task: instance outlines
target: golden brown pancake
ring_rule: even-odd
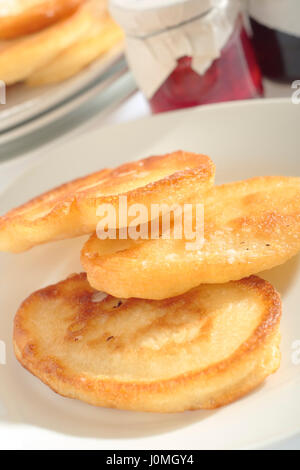
[[[128,205],[136,203],[144,204],[149,211],[151,204],[163,202],[169,204],[186,202],[191,197],[202,201],[205,192],[213,185],[215,168],[213,163],[207,156],[179,151],[168,155],[151,157],[122,165],[115,169],[106,169],[66,184],[52,190],[9,212],[4,216],[0,218],[0,251],[20,252],[28,249],[35,245],[55,240],[74,237],[94,232],[99,218],[96,213],[99,206],[107,203],[112,204],[118,213],[119,203],[119,195],[127,196]]]
[[[279,295],[269,283],[255,276],[236,282],[219,285],[202,285],[179,297],[160,301],[117,299],[95,291],[88,283],[85,274],[72,276],[64,281],[36,292],[24,301],[16,315],[14,330],[14,344],[16,356],[23,366],[58,393],[64,396],[81,400],[99,406],[141,411],[172,412],[203,408],[212,409],[228,404],[250,392],[279,367],[280,361],[279,344],[280,340],[279,327],[281,312],[281,303]]]
[[[161,299],[181,294],[202,283],[221,283],[240,279],[283,263],[300,251],[300,178],[278,177],[262,177],[224,185],[213,188],[205,198],[204,243],[202,249],[190,251],[186,249],[186,240],[165,240],[161,238],[157,240],[99,240],[94,234],[83,248],[81,259],[83,267],[87,272],[89,281],[93,287],[118,297],[136,297],[154,299]]]
[[[35,33],[60,21],[65,19],[73,14],[86,0],[1,0],[0,5],[0,40],[8,40],[18,38],[30,34]]]
[[[38,86],[58,83],[71,77],[79,73],[82,69],[101,56],[118,44],[120,44],[119,51],[123,49],[123,42],[124,34],[120,27],[107,14],[105,18],[95,16],[95,22],[88,34],[81,38],[74,44],[62,52],[50,62],[40,69],[35,71],[25,82],[31,86]]]
[[[41,68],[47,64],[52,60],[61,52],[69,47],[90,31],[90,29],[94,23],[94,10],[91,3],[87,2],[71,16],[64,20],[57,23],[34,34],[18,39],[2,42],[0,48],[0,68],[1,78],[8,86],[27,79],[36,70]]]

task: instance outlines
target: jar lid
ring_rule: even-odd
[[[126,33],[139,37],[168,28],[173,27],[205,14],[209,12],[213,7],[224,6],[228,4],[228,0],[110,0],[110,11],[118,23],[122,26]]]
[[[191,66],[194,71],[202,76],[215,60],[220,57],[222,49],[227,42],[234,29],[236,18],[240,10],[239,0],[110,0],[111,13],[124,29],[126,33],[126,53],[128,62],[137,82],[147,98],[151,98],[175,68],[179,58],[186,56],[191,57],[192,61]]]

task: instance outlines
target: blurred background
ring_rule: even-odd
[[[134,117],[212,103],[268,97],[292,96],[291,86],[297,87],[297,81],[300,77],[300,0],[63,0],[0,0],[0,82],[1,94],[0,117],[0,159],[19,154],[18,146],[22,137],[22,149],[28,149],[28,136],[39,130],[39,138],[30,139],[31,144],[49,140],[85,123],[97,115],[99,124],[103,116],[110,116],[115,109],[120,108],[119,116],[125,111],[125,120]],[[62,119],[55,131],[52,126]],[[131,103],[124,110],[123,103]]]
[[[300,0],[0,0],[0,162],[11,161],[0,180],[2,187],[9,185],[9,177],[16,177],[31,162],[52,146],[94,129],[167,111],[231,101],[287,97],[300,101]]]
[[[12,161],[0,183],[5,185],[9,174],[15,175],[50,146],[102,126],[131,120],[157,113],[220,102],[294,96],[300,86],[300,0],[54,0],[0,0],[0,161]],[[15,157],[22,157],[24,164],[14,163]]]

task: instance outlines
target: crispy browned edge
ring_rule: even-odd
[[[89,379],[83,384],[77,376],[72,376],[57,360],[51,359],[49,363],[50,371],[41,366],[40,360],[36,360],[35,345],[30,342],[30,337],[22,324],[22,317],[30,306],[35,301],[36,297],[48,289],[53,289],[73,279],[86,280],[86,273],[81,273],[52,286],[35,292],[24,301],[17,313],[14,322],[14,345],[16,357],[23,367],[35,375],[57,393],[53,385],[47,378],[48,374],[55,377],[57,381],[69,384],[76,389],[89,393],[99,389],[104,396],[121,393],[126,395],[132,392],[164,392],[171,391],[174,386],[184,384],[193,379],[203,376],[211,377],[227,371],[237,363],[248,353],[255,351],[270,335],[276,331],[280,321],[282,310],[280,295],[270,283],[256,276],[252,276],[238,281],[231,281],[231,283],[238,284],[256,292],[263,300],[265,307],[261,322],[252,335],[228,358],[203,370],[182,374],[174,378],[153,382],[123,382],[111,379],[94,381]],[[234,393],[209,408],[213,409],[228,404],[244,395],[243,387],[238,393]]]
[[[18,15],[4,17],[0,17],[0,40],[8,40],[32,34],[52,25],[71,16],[81,5],[88,0],[44,0],[41,4],[35,5]],[[48,14],[50,10],[51,15]]]
[[[60,210],[61,206],[67,201],[75,202],[79,205],[86,199],[85,203],[95,206],[101,202],[116,204],[121,196],[128,196],[128,204],[139,196],[142,200],[144,196],[148,197],[151,192],[155,193],[162,187],[168,187],[172,184],[176,185],[187,179],[191,179],[199,176],[203,179],[214,177],[215,165],[208,157],[207,168],[199,167],[195,167],[188,170],[183,170],[177,171],[170,175],[127,192],[114,195],[102,196],[97,198],[88,196],[88,191],[82,191],[77,199],[75,195],[67,195],[64,191],[72,191],[73,185],[86,180],[90,177],[98,175],[100,179],[112,170],[117,171],[122,170],[122,168],[136,162],[125,163],[113,169],[103,169],[97,172],[91,173],[60,185],[33,198],[27,202],[9,211],[0,218],[0,229],[8,223],[12,221],[16,222],[22,219],[22,225],[29,227],[47,219],[53,214]],[[49,196],[56,194],[59,196],[60,192],[62,195],[61,201],[56,203],[52,210],[43,217],[34,222],[24,220],[23,211],[32,207],[38,203],[47,202]],[[149,162],[151,168],[151,162],[157,160],[161,159],[172,154],[167,154],[160,156],[151,156],[141,160]],[[184,152],[198,156],[205,157],[205,155],[195,154],[192,152]],[[183,151],[176,151],[172,153],[180,153]]]
[[[65,191],[72,190],[73,184],[82,181],[91,176],[92,174],[88,174],[88,175],[83,176],[62,184],[41,194],[37,196],[32,198],[25,203],[15,207],[0,217],[0,227],[8,219],[14,218],[15,221],[20,218],[23,219],[21,211],[28,209],[37,204],[47,201],[50,195],[56,194],[58,195],[62,192],[62,199],[65,200]],[[106,169],[103,169],[99,171],[94,173],[93,174],[94,175],[98,174],[100,179],[110,170]],[[55,208],[59,206],[59,202],[54,208],[51,212],[55,211]],[[44,218],[48,217],[48,213]]]

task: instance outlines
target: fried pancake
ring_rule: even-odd
[[[95,17],[95,24],[89,33],[73,45],[65,50],[56,57],[48,64],[42,68],[34,72],[25,82],[31,86],[37,86],[58,83],[75,75],[88,65],[108,51],[118,43],[122,44],[124,36],[122,29],[107,14],[105,19]]]
[[[32,294],[21,306],[16,315],[14,330],[14,344],[16,356],[23,366],[61,395],[82,400],[94,405],[131,410],[159,412],[175,412],[202,408],[213,409],[227,404],[243,396],[262,383],[267,376],[276,371],[280,364],[279,344],[280,340],[279,327],[281,312],[281,303],[279,295],[269,283],[255,276],[243,280],[220,285],[202,285],[179,297],[160,301],[117,299],[95,291],[88,284],[85,274],[80,274]]]
[[[92,3],[88,2],[70,17],[41,31],[17,40],[7,41],[1,42],[0,61],[0,68],[1,78],[7,86],[27,79],[36,70],[41,68],[55,58],[61,52],[76,42],[83,36],[88,33],[93,26],[94,22],[94,8]]]
[[[93,287],[118,297],[136,297],[154,299],[161,299],[181,294],[202,283],[222,283],[243,278],[283,263],[300,251],[300,178],[276,177],[262,177],[224,185],[213,188],[205,199],[204,244],[201,250],[186,251],[186,239],[176,240],[165,240],[161,238],[156,240],[99,240],[94,234],[83,248],[81,259],[83,267],[87,272],[89,281]]]
[[[26,35],[34,33],[52,25],[72,15],[86,0],[5,0],[1,0],[0,9],[0,40],[8,40],[17,38]]]
[[[215,168],[213,162],[206,156],[179,151],[168,155],[151,157],[138,161],[125,164],[115,169],[106,169],[66,184],[50,191],[9,212],[4,216],[0,218],[0,251],[20,252],[30,248],[35,245],[55,240],[75,237],[95,231],[99,218],[96,213],[99,206],[108,203],[113,205],[118,212],[119,202],[119,195],[127,195],[128,204],[141,203],[150,208],[151,204],[163,201],[168,204],[185,202],[191,197],[203,200],[203,195],[213,184]]]

